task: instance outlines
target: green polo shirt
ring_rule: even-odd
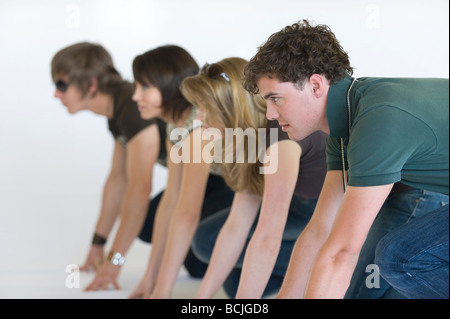
[[[370,186],[383,185],[399,182],[415,187],[449,195],[449,79],[379,78],[360,78],[355,81],[349,93],[350,106],[350,127],[347,106],[347,93],[353,78],[347,77],[335,84],[330,86],[327,103],[327,116],[330,129],[330,135],[327,141],[327,160],[328,170],[342,170],[342,161],[340,139],[344,139],[345,164],[348,169],[348,186]]]

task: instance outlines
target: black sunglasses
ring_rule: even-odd
[[[56,88],[58,91],[63,93],[67,91],[68,87],[70,84],[71,83],[61,80],[57,80],[55,83]]]
[[[201,70],[201,72],[210,78],[216,79],[221,78],[225,79],[228,82],[230,82],[230,78],[226,74],[221,66],[217,64],[207,64],[209,63],[205,64]]]

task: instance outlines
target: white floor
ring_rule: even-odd
[[[83,290],[94,277],[94,273],[72,273],[71,269],[84,262],[92,235],[92,230],[97,217],[101,191],[96,183],[91,184],[82,182],[69,185],[75,181],[60,176],[57,183],[47,180],[40,184],[32,182],[23,184],[1,183],[0,190],[0,298],[5,299],[51,299],[96,299],[100,298],[121,299],[127,298],[139,282],[144,272],[150,251],[151,246],[136,239],[127,255],[127,260],[121,271],[119,282],[122,290],[114,291],[83,292]],[[173,298],[184,299],[193,298],[201,281],[189,278],[183,268],[173,291]],[[227,298],[221,290],[215,297],[219,298]],[[79,278],[79,288],[76,288],[77,278]]]

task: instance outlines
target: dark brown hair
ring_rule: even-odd
[[[263,76],[267,76],[271,78],[276,78],[282,82],[291,82],[295,84],[301,89],[305,81],[313,74],[319,74],[323,75],[333,84],[340,80],[347,74],[353,74],[353,69],[350,65],[348,54],[343,49],[336,37],[329,27],[325,25],[312,26],[306,19],[290,26],[287,26],[280,31],[271,35],[265,44],[259,47],[257,54],[251,59],[245,70],[245,76],[244,87],[249,91],[255,94],[259,92],[257,85],[258,80]]]
[[[136,57],[133,62],[133,71],[135,81],[146,86],[156,86],[160,91],[162,96],[163,116],[169,116],[176,122],[183,113],[191,104],[185,99],[180,90],[181,83],[186,77],[198,74],[199,70],[199,66],[190,54],[182,48],[174,45],[166,45],[146,52]]]
[[[110,94],[124,81],[118,71],[114,67],[112,58],[105,48],[100,45],[87,42],[82,42],[66,47],[55,54],[51,62],[51,74],[54,81],[58,81],[59,77],[68,76],[70,83],[75,84],[81,91],[84,96],[87,93],[91,84],[91,79],[96,78],[98,82],[98,91]]]

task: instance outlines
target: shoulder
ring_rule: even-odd
[[[302,150],[306,151],[312,149],[314,149],[320,151],[324,151],[326,147],[326,143],[328,135],[325,133],[321,131],[316,131],[304,139],[298,142],[299,143]]]
[[[201,121],[196,119],[198,111],[197,107],[192,107],[191,111],[188,117],[185,122],[181,126],[177,126],[173,124],[168,123],[166,127],[166,133],[169,140],[172,144],[181,147],[183,144],[185,139],[196,129],[201,128]]]

